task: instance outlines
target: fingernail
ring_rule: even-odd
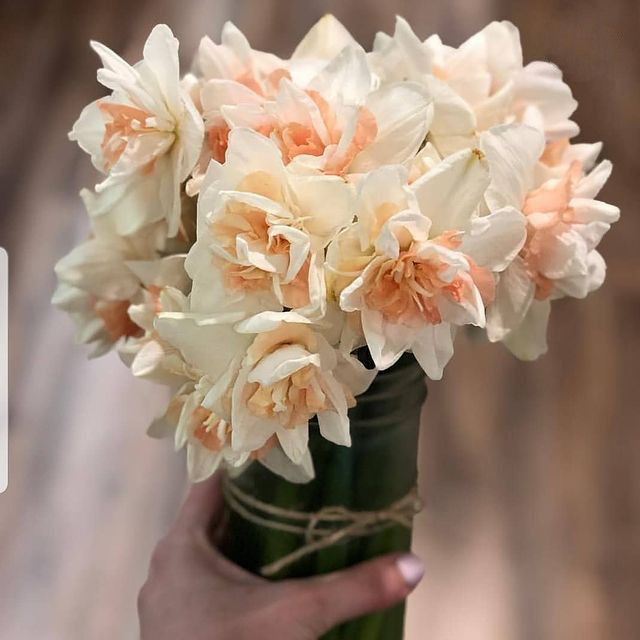
[[[425,571],[424,564],[419,558],[412,554],[407,554],[402,556],[396,561],[396,565],[405,582],[410,588],[414,588],[419,583],[423,576]]]

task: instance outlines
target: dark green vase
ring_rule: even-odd
[[[417,479],[417,450],[421,407],[426,397],[426,387],[423,373],[411,354],[405,354],[392,368],[378,374],[368,391],[357,398],[357,405],[350,410],[352,447],[343,447],[333,444],[321,437],[316,424],[310,424],[310,447],[316,470],[316,479],[306,484],[293,484],[275,475],[258,463],[254,463],[241,475],[231,481],[240,489],[266,503],[297,511],[314,512],[328,506],[341,506],[353,511],[373,511],[385,508],[404,497],[415,487]],[[411,530],[401,525],[392,525],[374,534],[341,542],[303,558],[279,572],[274,579],[315,576],[347,567],[386,553],[408,551],[411,546]],[[305,544],[302,535],[265,528],[248,521],[229,507],[222,547],[224,553],[237,564],[256,574],[267,564],[279,559]],[[399,640],[403,637],[404,603],[384,612],[367,616],[340,626],[324,636],[325,640]]]

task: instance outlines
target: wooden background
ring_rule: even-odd
[[[549,59],[561,65],[581,105],[576,116],[589,140],[603,140],[616,169],[603,197],[621,206],[624,217],[604,241],[603,252],[611,268],[605,287],[587,300],[555,303],[551,324],[551,353],[536,364],[519,364],[500,348],[461,340],[443,383],[432,384],[424,422],[421,458],[423,491],[428,506],[419,523],[415,548],[427,562],[426,580],[411,600],[408,638],[417,640],[631,640],[640,637],[640,388],[640,284],[638,186],[640,178],[640,6],[636,0],[513,0],[339,0],[203,0],[5,1],[0,3],[0,68],[3,85],[0,101],[0,244],[10,252],[10,410],[11,414],[10,487],[0,498],[0,637],[4,640],[108,640],[136,638],[135,595],[145,575],[150,549],[171,521],[184,489],[183,464],[166,443],[151,442],[143,433],[163,392],[131,378],[114,356],[91,363],[73,343],[71,321],[49,307],[55,261],[83,237],[87,227],[76,191],[93,180],[87,159],[65,136],[81,107],[102,92],[93,80],[97,61],[86,45],[92,36],[137,61],[145,35],[156,22],[167,21],[181,40],[183,60],[187,64],[203,31],[217,38],[223,21],[232,18],[256,46],[286,55],[310,25],[326,11],[334,12],[367,47],[376,29],[392,30],[394,13],[404,14],[422,37],[436,31],[455,45],[492,19],[512,19],[521,29],[526,59]]]

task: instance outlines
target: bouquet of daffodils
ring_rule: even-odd
[[[523,66],[518,30],[509,22],[494,22],[455,49],[434,35],[422,41],[400,17],[391,36],[380,32],[367,53],[335,18],[326,15],[307,33],[288,60],[255,49],[231,22],[223,27],[220,45],[204,36],[189,73],[179,75],[178,42],[166,25],[155,26],[145,44],[141,61],[132,66],[102,44],[91,43],[103,63],[96,77],[111,93],[85,107],[70,134],[102,175],[95,187],[80,194],[89,215],[91,236],[56,265],[59,284],[53,301],[75,319],[79,342],[91,344],[95,356],[115,348],[135,376],[169,385],[173,397],[149,433],[174,436],[176,448],[186,447],[189,473],[194,482],[207,478],[222,464],[239,472],[255,460],[291,482],[305,482],[315,475],[309,448],[309,420],[331,444],[350,446],[349,410],[375,377],[410,351],[430,379],[439,379],[453,354],[456,332],[467,324],[482,328],[491,342],[501,342],[516,356],[530,361],[544,353],[551,302],[566,296],[582,298],[602,285],[606,266],[596,247],[620,211],[596,198],[611,172],[611,162],[597,160],[602,144],[571,143],[579,128],[571,118],[577,104],[556,65],[537,61]],[[365,347],[375,367],[365,367],[356,355]]]

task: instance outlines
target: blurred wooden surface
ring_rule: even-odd
[[[426,580],[411,600],[408,639],[417,640],[634,640],[640,632],[640,392],[640,264],[636,244],[640,236],[639,195],[640,13],[636,0],[508,1],[296,0],[82,1],[0,2],[0,70],[2,74],[0,178],[0,244],[10,252],[10,410],[11,414],[10,487],[0,498],[0,637],[4,640],[108,640],[137,638],[135,599],[154,542],[170,523],[185,485],[182,461],[167,444],[150,441],[143,432],[163,391],[133,381],[114,356],[90,363],[73,343],[71,322],[48,306],[54,283],[52,264],[87,233],[77,190],[92,179],[87,158],[66,140],[66,133],[82,106],[102,93],[93,81],[97,60],[87,47],[89,37],[101,40],[133,61],[139,57],[142,41],[155,22],[167,21],[179,36],[185,65],[204,31],[216,38],[224,20],[232,18],[256,46],[286,55],[309,26],[326,11],[334,12],[367,47],[377,29],[391,30],[395,12],[407,17],[421,37],[436,32],[455,45],[492,19],[512,19],[521,29],[526,59],[550,59],[561,66],[581,105],[576,116],[588,140],[602,139],[616,169],[603,197],[621,206],[624,217],[604,241],[603,252],[611,268],[604,288],[584,302],[556,302],[551,323],[550,354],[535,364],[519,364],[502,349],[461,339],[443,382],[431,385],[422,439],[422,489],[428,507],[420,518],[415,548],[427,560]]]

